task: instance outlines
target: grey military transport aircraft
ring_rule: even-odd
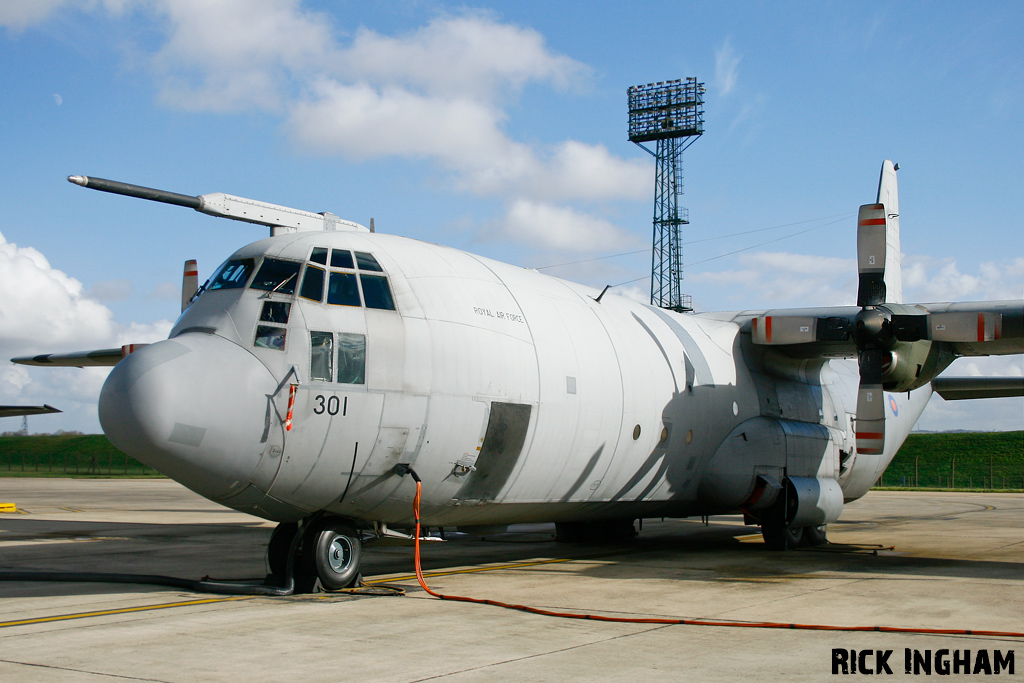
[[[46,366],[113,366],[99,399],[100,424],[115,446],[213,501],[278,523],[267,552],[272,570],[289,562],[330,590],[350,586],[358,579],[361,540],[412,527],[413,476],[422,480],[422,523],[428,527],[491,528],[526,522],[554,522],[560,539],[633,535],[635,519],[741,513],[773,549],[826,542],[826,527],[878,480],[935,390],[949,399],[1024,395],[1024,380],[937,377],[956,357],[1024,353],[1024,301],[912,304],[902,302],[896,165],[885,161],[875,202],[860,207],[858,222],[859,289],[856,306],[680,314],[451,248],[376,232],[328,213],[316,214],[218,193],[195,197],[78,175],[68,180],[84,187],[182,205],[208,214],[270,226],[271,236],[238,249],[198,288],[194,261],[186,264],[182,313],[166,341],[120,349],[19,358],[13,362]]]

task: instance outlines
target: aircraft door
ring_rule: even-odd
[[[528,404],[505,403],[495,401],[490,404],[490,413],[486,430],[478,455],[473,462],[463,466],[470,471],[456,497],[463,501],[490,501],[495,499],[507,482],[522,452],[529,426],[532,406]]]

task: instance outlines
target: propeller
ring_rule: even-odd
[[[185,260],[182,284],[181,299],[181,311],[184,312],[188,307],[199,288],[198,277],[198,268],[196,259]]]
[[[1001,339],[1003,315],[996,311],[950,311],[932,312],[923,306],[903,304],[900,266],[899,213],[895,171],[898,167],[887,161],[883,164],[876,203],[861,205],[858,214],[857,250],[858,276],[857,311],[828,317],[785,313],[759,316],[751,321],[752,339],[755,344],[782,346],[825,343],[823,355],[852,356],[855,350],[859,365],[856,438],[858,452],[880,454],[884,446],[885,430],[885,390],[908,390],[925,385],[953,358],[941,342],[986,342]],[[827,348],[830,342],[839,343],[838,348]]]

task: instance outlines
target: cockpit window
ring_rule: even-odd
[[[368,271],[383,272],[382,268],[378,263],[374,256],[365,252],[357,252],[355,254],[359,269]]]
[[[311,345],[310,379],[331,382],[333,379],[332,367],[333,363],[333,334],[329,332],[310,331]]]
[[[331,253],[331,268],[339,268],[354,269],[354,265],[352,253],[348,250],[333,249]]]
[[[294,294],[300,266],[299,263],[270,258],[265,258],[251,284],[250,288],[287,294]]]
[[[267,348],[277,350],[284,350],[286,337],[286,328],[267,325],[258,325],[254,342],[254,346],[261,348]]]
[[[266,322],[286,324],[288,321],[291,303],[279,301],[264,301],[260,317],[260,322]]]
[[[222,289],[231,289],[244,287],[254,267],[254,259],[251,258],[230,260],[224,265],[214,279],[209,289],[213,290]]]
[[[335,305],[360,306],[361,302],[355,273],[331,272],[330,275],[327,296],[327,303]]]
[[[328,249],[324,247],[313,247],[309,260],[322,265],[327,265],[327,257]]]
[[[300,295],[304,298],[320,302],[323,300],[323,294],[325,275],[325,270],[307,264],[305,270]]]
[[[389,310],[395,310],[394,302],[386,278],[382,276],[360,274],[360,278],[366,307],[369,308]]]
[[[338,351],[338,365],[337,382],[352,384],[365,384],[365,336],[361,334],[338,333],[337,337]]]

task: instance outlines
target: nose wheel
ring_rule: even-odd
[[[352,587],[358,583],[361,554],[361,540],[353,526],[343,520],[330,518],[317,521],[310,530],[303,549],[305,564],[314,570],[324,589],[329,591]]]

